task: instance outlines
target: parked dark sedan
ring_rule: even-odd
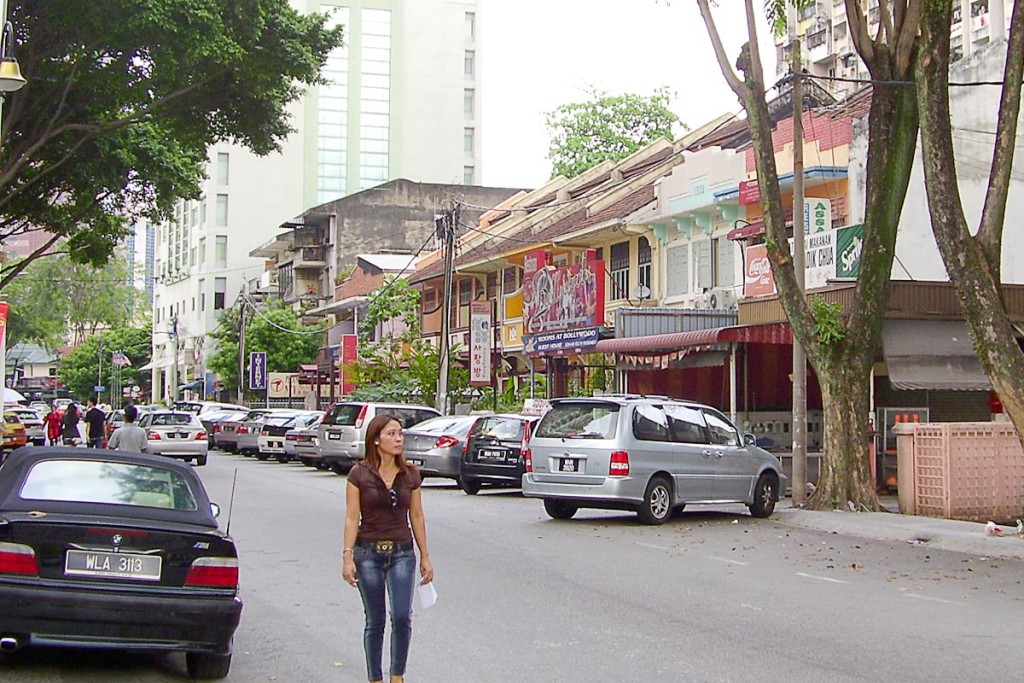
[[[510,415],[493,415],[480,418],[476,421],[466,437],[460,469],[460,481],[463,491],[470,495],[478,493],[483,482],[501,486],[520,487],[525,469],[524,451],[530,439],[531,429],[540,418],[536,416]]]
[[[217,528],[217,507],[211,504],[200,479],[188,464],[167,458],[107,450],[47,447],[26,449],[0,466],[0,637],[0,649],[10,651],[26,645],[172,651],[185,651],[189,676],[199,679],[224,678],[230,670],[232,640],[243,607],[238,595],[238,561],[234,542]]]

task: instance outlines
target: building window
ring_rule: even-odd
[[[487,300],[496,300],[498,296],[499,276],[499,272],[492,272],[487,274],[486,293]]]
[[[465,50],[464,67],[465,76],[472,78],[475,76],[475,50]]]
[[[473,278],[465,278],[460,281],[459,286],[459,306],[468,306],[472,299],[473,285]]]
[[[366,189],[387,181],[389,176],[390,85],[391,33],[391,12],[387,10],[376,10],[364,9],[362,13],[362,44],[361,48],[360,111],[359,188]]]
[[[475,23],[475,12],[466,12],[465,15],[466,33],[466,37],[471,40],[475,40],[476,36]]]
[[[429,313],[435,311],[438,306],[438,290],[432,287],[424,289],[423,296],[423,303],[422,305],[424,313]]]
[[[519,267],[513,266],[504,269],[502,279],[502,290],[504,295],[509,295],[520,289],[521,283],[522,272]]]
[[[689,244],[684,244],[668,248],[666,252],[666,293],[668,297],[679,296],[688,292],[689,264]]]
[[[224,227],[228,225],[228,194],[218,194],[216,200],[216,225],[219,227]]]
[[[652,256],[650,244],[646,237],[641,236],[638,241],[638,284],[647,287],[649,291],[651,287],[651,268]]]
[[[473,185],[475,182],[475,168],[472,166],[464,166],[464,172],[463,185]]]
[[[200,312],[205,311],[205,279],[198,279],[198,288],[199,308]]]
[[[225,308],[226,286],[227,288],[226,278],[219,278],[215,278],[215,286],[213,306],[214,310],[222,310]]]
[[[229,184],[229,153],[218,153],[217,160],[217,185],[226,186]]]
[[[611,298],[616,299],[628,298],[629,270],[629,242],[622,242],[610,246],[610,264],[609,274],[611,281]]]
[[[712,240],[704,239],[693,243],[694,251],[694,259],[697,278],[697,294],[714,286],[714,264],[712,250]]]
[[[734,284],[735,276],[734,271],[735,269],[734,244],[724,237],[720,237],[713,240],[713,246],[715,253],[714,263],[715,267],[714,282],[715,286],[730,286]]]
[[[227,259],[226,255],[227,241],[227,236],[223,235],[216,236],[215,255],[215,268],[222,269],[227,267]]]
[[[199,253],[198,251],[199,264],[201,268],[205,266],[206,258],[206,238],[200,238],[199,241]]]
[[[464,152],[466,157],[473,157],[475,154],[475,132],[474,128],[464,128]]]
[[[466,120],[473,120],[475,117],[475,90],[470,88],[464,89],[464,115]]]

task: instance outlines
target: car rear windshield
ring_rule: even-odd
[[[323,421],[324,425],[347,426],[354,426],[358,418],[363,407],[363,404],[341,404],[335,406],[325,417]]]
[[[295,420],[297,416],[291,415],[273,415],[268,417],[263,423],[270,426],[283,426]]]
[[[196,511],[198,506],[194,495],[188,483],[180,473],[158,467],[92,460],[43,460],[34,465],[28,473],[20,491],[21,499],[142,506],[185,511]]]
[[[473,422],[475,418],[456,417],[446,416],[432,418],[415,425],[414,430],[417,432],[421,432],[433,434],[452,434],[461,430],[466,431],[469,425]]]
[[[549,438],[610,439],[615,438],[620,407],[617,403],[579,402],[581,403],[557,403],[545,414],[537,428],[534,436]]]
[[[149,426],[187,426],[195,424],[195,420],[194,415],[182,413],[174,414],[157,414],[153,416]]]

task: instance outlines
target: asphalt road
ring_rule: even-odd
[[[424,496],[439,602],[416,616],[407,680],[413,682],[649,681],[1016,681],[1024,670],[1023,563],[795,529],[772,520],[754,520],[739,506],[689,510],[662,527],[644,527],[626,513],[582,511],[568,523],[549,520],[538,502],[496,489],[471,498],[448,484],[429,482]],[[226,525],[233,477],[238,474],[230,525],[241,555],[244,608],[229,682],[365,682],[361,644],[362,610],[357,592],[340,581],[340,557],[345,478],[305,468],[214,453],[202,474]],[[27,649],[0,660],[0,680],[12,682],[186,681],[183,657]]]

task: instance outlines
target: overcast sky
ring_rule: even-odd
[[[668,86],[675,96],[671,107],[683,122],[694,128],[723,113],[740,111],[740,106],[721,74],[694,0],[572,0],[479,0],[482,47],[483,179],[484,185],[533,188],[545,183],[550,175],[550,163],[546,158],[549,138],[544,125],[544,114],[563,104],[587,99],[587,91],[594,88],[614,94],[626,93],[651,94],[657,87]],[[742,1],[723,0],[715,13],[731,62],[746,38]],[[772,37],[763,24],[758,31],[768,84],[775,81],[775,55]]]

